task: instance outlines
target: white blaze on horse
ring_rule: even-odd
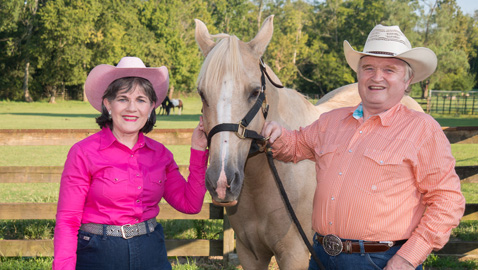
[[[236,249],[243,269],[267,269],[271,259],[274,255],[280,269],[308,269],[309,253],[286,209],[264,154],[248,155],[252,140],[240,138],[235,132],[216,132],[211,138],[209,166],[206,175],[206,186],[216,204],[224,205],[236,235]],[[223,34],[211,36],[203,22],[196,20],[196,40],[205,57],[198,79],[198,90],[203,102],[203,119],[206,132],[221,124],[240,122],[253,106],[261,92],[261,77],[260,60],[273,35],[273,15],[266,19],[257,35],[249,42],[242,42],[236,36]],[[267,121],[277,121],[288,129],[298,129],[311,123],[318,118],[320,114],[338,107],[359,105],[360,99],[355,84],[342,87],[328,94],[314,106],[295,90],[275,87],[267,78],[265,84],[265,93],[269,108]],[[313,234],[311,227],[312,202],[316,185],[315,165],[312,161],[307,160],[294,164],[275,161],[276,166],[286,191],[298,218],[311,243]],[[246,128],[260,133],[266,120],[265,116],[260,110]],[[267,72],[275,83],[281,83],[270,68],[266,67]],[[407,101],[413,103],[412,98],[406,97]],[[416,108],[421,109],[417,103]]]

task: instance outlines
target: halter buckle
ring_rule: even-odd
[[[239,121],[238,124],[238,128],[236,132],[235,132],[237,136],[241,139],[245,139],[246,138],[245,136],[246,128],[242,123],[242,121]]]

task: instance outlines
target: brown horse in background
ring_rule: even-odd
[[[254,269],[267,269],[271,259],[274,255],[280,269],[291,270],[308,269],[309,253],[286,209],[264,154],[248,156],[252,140],[240,138],[233,132],[221,132],[211,137],[209,166],[206,173],[206,186],[215,203],[225,206],[231,224],[236,234],[236,248],[242,267],[247,270]],[[203,22],[196,20],[196,40],[205,57],[198,79],[198,92],[202,100],[203,119],[205,130],[208,134],[214,126],[224,123],[238,123],[248,112],[255,102],[261,90],[261,71],[258,63],[273,35],[273,15],[266,19],[257,35],[249,42],[243,42],[234,36],[223,34],[212,36]],[[288,129],[298,129],[311,123],[323,113],[338,107],[359,105],[360,99],[355,85],[344,86],[328,94],[314,106],[295,90],[277,88],[266,79],[266,98],[269,105],[268,121],[277,121]],[[311,243],[313,233],[311,224],[312,202],[316,185],[316,175],[314,163],[308,159],[295,164],[274,161],[286,191],[298,218]],[[248,129],[260,132],[266,120],[260,111],[248,125]],[[267,72],[275,83],[281,83],[270,68],[266,67]]]
[[[161,104],[160,108],[159,106],[159,110],[158,114],[161,115],[170,115],[171,109],[172,109],[174,113],[176,107],[177,109],[178,107],[178,115],[181,115],[183,108],[183,103],[181,99],[169,99],[169,97],[167,95]]]

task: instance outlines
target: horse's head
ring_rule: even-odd
[[[198,79],[198,92],[202,99],[203,122],[206,132],[210,133],[212,128],[225,123],[239,123],[255,104],[262,90],[261,85],[261,77],[260,60],[272,36],[273,30],[273,15],[266,19],[257,35],[249,42],[242,42],[237,37],[224,34],[212,36],[203,22],[196,20],[196,40],[205,57]],[[244,175],[244,169],[252,140],[240,138],[236,132],[226,131],[216,133],[210,137],[210,164],[206,174],[206,185],[215,203],[231,206],[236,204],[243,185]],[[259,133],[265,121],[264,116],[260,110],[249,123],[247,129],[255,131]],[[239,134],[243,131],[240,127]]]

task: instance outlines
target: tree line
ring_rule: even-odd
[[[343,41],[348,40],[356,50],[362,50],[368,34],[376,24],[399,25],[414,47],[426,46],[436,53],[439,61],[437,71],[428,80],[414,86],[414,90],[426,95],[426,89],[455,90],[470,90],[477,87],[478,59],[478,11],[472,16],[463,13],[455,0],[326,0],[318,1],[266,0],[193,0],[189,1],[171,0],[0,0],[0,100],[29,101],[48,99],[52,101],[59,96],[70,99],[83,99],[83,84],[89,71],[98,64],[115,64],[124,56],[138,56],[150,67],[166,65],[170,72],[170,91],[189,93],[196,91],[196,80],[203,58],[195,42],[194,32],[195,26],[193,18],[197,18],[206,23],[211,33],[229,33],[246,42],[252,39],[267,16],[274,14],[274,35],[264,56],[265,61],[276,73],[284,85],[297,89],[303,93],[322,95],[340,86],[355,82],[355,74],[347,65],[343,52]]]

